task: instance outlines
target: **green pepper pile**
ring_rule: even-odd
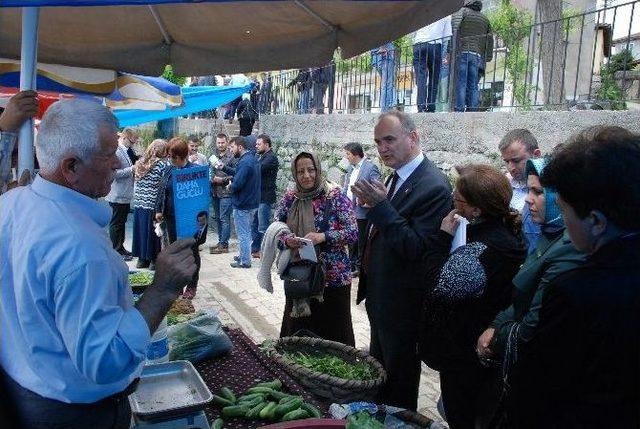
[[[375,378],[376,374],[372,367],[366,361],[357,360],[352,363],[346,361],[336,356],[328,354],[316,355],[311,355],[298,351],[296,352],[284,352],[283,355],[287,360],[312,370],[325,374],[348,380],[369,380]]]
[[[223,429],[224,419],[235,418],[243,418],[248,420],[285,421],[299,420],[309,418],[319,418],[323,415],[316,407],[304,401],[302,397],[281,392],[282,382],[276,379],[272,381],[259,383],[250,388],[241,396],[237,397],[233,391],[227,387],[220,388],[219,394],[213,395],[213,402],[222,407],[221,418],[215,420],[211,426],[215,429]]]

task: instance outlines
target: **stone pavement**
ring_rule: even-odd
[[[230,254],[209,255],[208,246],[215,241],[216,235],[214,232],[201,250],[202,264],[197,294],[192,303],[198,309],[216,309],[224,325],[237,325],[258,344],[268,338],[277,338],[279,334],[285,300],[282,282],[275,273],[272,274],[274,293],[272,294],[260,288],[256,279],[259,265],[258,260],[254,259],[253,267],[249,269],[235,269],[230,267],[236,247],[233,239]],[[435,407],[440,394],[438,373],[423,365],[420,383],[420,392],[417,409],[423,414],[433,419],[442,420]],[[364,305],[355,306],[355,293],[357,286],[356,278],[352,290],[352,317],[357,348],[368,349],[370,336],[370,329]],[[128,224],[127,239],[127,248],[130,244],[131,230]],[[129,263],[130,267],[135,267],[135,260]]]

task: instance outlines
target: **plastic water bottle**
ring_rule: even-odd
[[[147,357],[146,364],[169,362],[169,350],[167,332],[167,319],[165,316],[150,340],[151,342],[147,351]]]

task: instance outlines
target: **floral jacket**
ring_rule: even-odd
[[[351,201],[337,187],[329,190],[327,194],[322,194],[312,200],[316,230],[320,232],[325,232],[326,240],[323,244],[323,249],[319,257],[326,269],[327,287],[339,287],[351,284],[351,264],[345,247],[357,241],[357,226]],[[278,205],[275,215],[275,221],[286,222],[288,214],[295,199],[294,191],[287,191]],[[320,231],[325,222],[323,218],[326,204],[331,204],[328,213],[328,231]],[[280,246],[284,246],[284,241],[290,236],[285,233],[279,237]]]

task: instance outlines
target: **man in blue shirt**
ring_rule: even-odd
[[[128,282],[128,267],[113,248],[105,229],[111,217],[110,207],[98,199],[108,194],[116,170],[121,167],[117,155],[117,123],[111,112],[100,104],[84,100],[65,100],[53,104],[43,117],[36,147],[41,172],[31,185],[10,191],[0,197],[0,283],[2,287],[0,291],[0,363],[5,384],[2,389],[12,401],[19,427],[38,428],[129,428],[130,410],[126,397],[134,388],[142,368],[150,338],[182,288],[187,284],[195,270],[192,239],[179,241],[170,246],[158,256],[154,282],[135,306]]]

